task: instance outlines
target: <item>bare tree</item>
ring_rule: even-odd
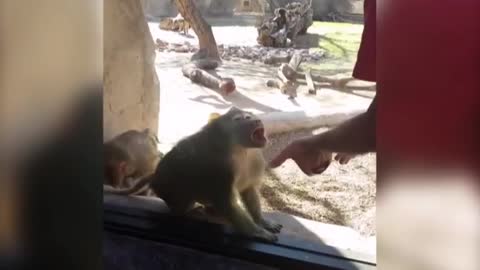
[[[199,52],[192,58],[205,58],[214,59],[220,61],[217,45],[211,27],[202,16],[200,12],[193,2],[192,0],[174,0],[178,10],[185,20],[187,20],[191,25],[199,40]]]

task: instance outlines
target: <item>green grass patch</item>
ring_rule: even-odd
[[[308,31],[309,33],[321,35],[320,36],[318,48],[326,52],[326,59],[320,64],[308,65],[310,68],[325,71],[321,73],[346,73],[351,72],[355,63],[363,29],[363,25],[346,23],[324,22],[315,21]],[[316,50],[313,47],[312,50]]]

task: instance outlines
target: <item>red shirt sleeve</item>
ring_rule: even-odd
[[[480,136],[479,130],[480,126],[480,23],[478,13],[480,9],[480,0],[450,0],[436,1],[402,0],[392,1],[379,9],[378,46],[378,60],[377,150],[382,158],[386,152],[393,158],[445,162],[453,162],[457,164],[465,164],[478,161]]]
[[[376,0],[364,0],[364,27],[361,39],[360,47],[357,56],[357,60],[352,74],[354,78],[367,81],[376,81]]]

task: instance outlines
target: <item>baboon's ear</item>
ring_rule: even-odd
[[[209,116],[208,123],[210,123],[214,120],[220,117],[221,115],[218,113],[211,113]]]

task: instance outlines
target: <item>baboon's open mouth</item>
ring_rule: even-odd
[[[252,141],[256,144],[263,146],[266,142],[267,140],[265,136],[265,131],[263,127],[259,127],[254,130],[251,136]]]

